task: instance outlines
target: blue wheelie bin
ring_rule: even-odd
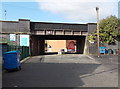
[[[113,53],[112,49],[108,49],[108,54],[113,54]]]
[[[105,54],[106,52],[106,47],[102,46],[100,48],[100,52],[101,54]]]
[[[5,52],[3,55],[3,65],[4,69],[9,71],[10,70],[20,70],[21,69],[20,62],[20,51],[8,51],[10,52]]]
[[[117,49],[113,49],[113,54],[116,55],[117,53]]]

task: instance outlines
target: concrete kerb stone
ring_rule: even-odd
[[[20,63],[23,63],[32,57],[30,56],[20,61]]]

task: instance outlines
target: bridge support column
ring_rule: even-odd
[[[45,48],[44,50],[44,48],[45,44],[44,46],[45,42],[45,40],[39,40],[39,38],[37,37],[31,36],[30,42],[31,54],[33,56],[39,55],[43,55],[44,53]]]
[[[78,40],[76,40],[76,52],[82,54],[84,53],[84,49],[85,41],[85,37],[82,38]]]

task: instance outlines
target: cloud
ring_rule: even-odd
[[[96,6],[99,7],[99,11],[100,19],[104,18],[111,15],[117,15],[118,9],[118,0],[36,0],[39,4],[41,10],[50,12],[51,13],[55,14],[59,14],[65,18],[66,19],[71,21],[82,22],[96,22],[96,12],[95,8]]]
[[[1,0],[1,2],[35,2],[35,0]],[[40,0],[38,0],[38,1],[39,1]]]

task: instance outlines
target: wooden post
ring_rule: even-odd
[[[99,9],[100,8],[96,7],[97,17],[97,32],[98,44],[98,57],[100,57],[100,39],[99,26]]]

